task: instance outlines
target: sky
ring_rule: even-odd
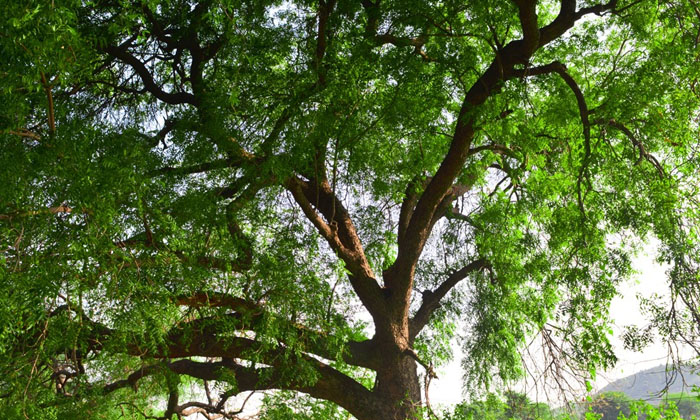
[[[614,368],[604,372],[599,372],[593,387],[593,392],[601,389],[613,381],[646,369],[667,363],[667,348],[661,343],[653,343],[640,352],[625,350],[621,338],[625,325],[636,325],[643,327],[647,323],[639,308],[639,297],[650,297],[654,294],[668,295],[666,268],[656,262],[655,244],[650,242],[633,260],[633,267],[636,272],[625,284],[621,291],[621,295],[613,300],[610,310],[610,317],[614,322],[612,343],[619,361]],[[430,390],[430,400],[432,405],[451,405],[456,404],[464,400],[462,392],[462,370],[460,366],[461,353],[459,351],[459,345],[455,343],[455,358],[451,363],[437,371],[439,378],[431,383]],[[531,399],[540,401],[544,398],[530,395]]]

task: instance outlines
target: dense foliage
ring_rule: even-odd
[[[698,5],[691,0],[344,1],[180,0],[5,0],[0,25],[0,411],[2,418],[167,418],[198,413],[234,415],[233,397],[251,390],[286,390],[263,404],[266,416],[336,416],[339,406],[359,419],[412,419],[424,410],[423,384],[450,355],[450,339],[462,336],[467,388],[478,391],[523,377],[522,349],[536,336],[535,356],[544,359],[544,376],[588,375],[613,363],[607,306],[630,271],[630,259],[641,239],[659,238],[662,260],[670,264],[671,305],[647,302],[647,309],[664,337],[698,343],[698,118]]]

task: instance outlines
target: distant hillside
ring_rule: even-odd
[[[662,391],[666,385],[667,379],[673,377],[672,372],[666,372],[666,365],[660,365],[617,380],[613,382],[601,389],[600,393],[615,391],[625,393],[630,399],[642,399],[653,403],[658,402],[663,399],[658,397],[658,393]],[[668,394],[691,393],[693,384],[700,386],[700,376],[694,374],[687,368],[683,368],[682,373],[678,371],[667,392]]]

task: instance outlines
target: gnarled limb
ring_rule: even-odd
[[[102,391],[108,393],[127,387],[137,390],[139,381],[145,377],[160,373],[165,369],[177,374],[183,374],[209,381],[227,381],[226,377],[236,377],[236,394],[248,390],[271,389],[285,389],[301,391],[315,397],[334,401],[357,415],[362,404],[374,404],[369,390],[350,378],[310,354],[335,360],[335,355],[321,351],[293,353],[283,346],[264,345],[252,339],[239,336],[230,336],[230,330],[220,324],[218,318],[196,320],[184,325],[176,326],[169,335],[165,346],[140,348],[136,343],[125,346],[126,353],[136,357],[162,359],[169,361],[145,366],[125,378],[105,385]],[[298,379],[289,370],[289,355],[300,359],[306,368],[313,369],[318,380]],[[102,343],[116,332],[84,317],[84,322],[90,326],[91,337],[87,340],[93,343]],[[367,349],[373,346],[370,341],[351,344],[346,360],[352,363],[364,356],[357,356],[357,349]],[[312,336],[308,331],[302,331],[295,341],[300,343],[303,339],[322,350],[321,335]],[[222,295],[213,295],[212,304],[227,304],[235,301],[234,307],[239,307],[239,301]],[[182,301],[200,305],[204,302],[201,294],[189,297],[182,297]],[[189,360],[192,356],[218,359],[222,361],[202,363]],[[172,409],[189,407],[194,405],[178,405],[172,389],[168,401],[173,402]],[[54,311],[50,316],[57,316],[68,311],[78,310],[66,305]],[[375,363],[360,363],[356,365],[375,369],[379,366]],[[89,352],[98,352],[103,348],[101,344],[90,346]],[[243,365],[233,360],[251,360],[253,365]],[[261,369],[253,367],[255,363],[262,363],[265,367]],[[229,314],[230,318],[236,318],[239,314]],[[352,396],[340,395],[352,391]],[[78,376],[78,372],[65,380]],[[226,337],[217,337],[222,332]],[[251,304],[244,304],[248,309]],[[65,394],[75,396],[79,394]]]
[[[375,399],[371,392],[353,379],[324,363],[315,359],[305,357],[306,364],[316,373],[316,380],[292,377],[281,371],[282,365],[274,363],[262,368],[258,368],[242,365],[229,358],[225,358],[220,361],[200,362],[187,359],[182,359],[166,363],[146,366],[132,373],[125,379],[108,384],[103,389],[103,393],[109,393],[125,387],[137,388],[138,382],[143,378],[157,373],[165,369],[179,375],[186,375],[206,381],[227,381],[235,378],[236,392],[275,389],[288,389],[306,393],[313,397],[333,401],[357,416],[367,417],[374,409]],[[172,409],[192,407],[208,408],[203,404],[184,404],[180,406],[174,405]],[[217,410],[224,407],[216,405]]]
[[[318,376],[315,382],[302,379],[284,379],[284,375],[276,367],[258,368],[247,367],[231,361],[213,362],[196,362],[189,360],[179,360],[168,364],[168,369],[176,373],[207,380],[220,380],[223,374],[230,372],[235,378],[238,392],[273,389],[286,389],[295,390],[309,395],[316,398],[334,401],[354,415],[361,418],[367,418],[375,409],[375,399],[370,391],[351,378],[343,374],[324,363],[318,361],[312,362],[314,370]]]

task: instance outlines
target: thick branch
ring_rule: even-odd
[[[163,368],[159,365],[151,365],[149,366],[145,366],[138,370],[132,373],[125,379],[114,382],[107,385],[103,388],[103,392],[106,394],[110,393],[122,388],[129,387],[137,390],[138,381],[143,378],[154,374]]]
[[[614,11],[617,4],[617,0],[613,0],[604,4],[599,4],[576,11],[576,0],[560,0],[560,11],[557,17],[548,25],[540,29],[539,47],[545,46],[562,35],[573,26],[575,22],[584,16],[590,14],[601,14],[607,11]]]
[[[103,389],[103,393],[109,393],[125,387],[137,388],[138,381],[147,376],[152,375],[166,368],[176,374],[189,376],[206,381],[229,381],[234,380],[237,393],[249,391],[277,389],[284,389],[297,391],[308,394],[313,397],[334,402],[357,416],[366,416],[374,410],[375,401],[371,392],[353,379],[322,362],[312,359],[305,360],[316,373],[316,378],[312,380],[304,377],[298,377],[288,370],[278,367],[253,368],[244,366],[227,359],[217,362],[199,362],[186,359],[182,359],[161,365],[146,366],[131,374],[128,378],[106,385]],[[205,405],[193,404],[201,407]]]
[[[428,323],[432,314],[440,307],[441,301],[458,283],[472,273],[480,270],[489,267],[489,263],[484,259],[478,259],[459,270],[451,274],[438,288],[433,291],[426,291],[423,295],[423,301],[420,307],[410,322],[410,339],[413,340]]]
[[[177,304],[194,308],[211,307],[228,307],[237,312],[214,317],[198,318],[188,322],[178,324],[170,330],[163,345],[154,348],[151,344],[144,346],[131,340],[124,350],[127,354],[138,357],[146,357],[160,359],[169,359],[189,357],[206,357],[230,359],[234,358],[260,362],[273,366],[284,367],[289,361],[289,356],[297,353],[308,360],[314,360],[311,356],[333,361],[340,360],[350,365],[375,370],[381,367],[378,358],[378,350],[375,340],[349,341],[343,344],[330,334],[309,329],[299,324],[295,324],[265,312],[263,307],[256,303],[221,293],[199,293],[187,296],[181,296],[175,299]],[[78,313],[83,323],[90,327],[84,338],[90,351],[99,351],[110,338],[114,338],[119,332],[90,319],[78,308],[64,304],[50,313],[50,319],[70,312]],[[278,331],[285,332],[277,338],[279,345],[272,347],[250,338],[230,335],[236,331],[254,331],[271,325]],[[286,340],[291,340],[296,347],[292,349],[284,344]],[[116,339],[123,340],[124,336]]]
[[[178,297],[175,301],[181,305],[192,307],[227,307],[244,316],[239,320],[236,314],[229,315],[229,320],[239,321],[245,329],[254,328],[257,322],[263,321],[265,317],[270,318],[289,334],[293,334],[295,343],[301,346],[302,351],[330,360],[335,360],[339,357],[346,363],[371,369],[376,370],[378,366],[375,340],[349,341],[345,349],[330,343],[338,341],[329,334],[309,329],[301,325],[291,323],[266,313],[262,306],[254,302],[222,293],[201,293]],[[201,344],[210,351],[219,351],[228,352],[236,349],[223,349],[220,343],[213,342],[210,338],[201,337]],[[254,345],[254,342],[245,342],[239,341],[238,345]],[[222,353],[219,357],[235,357],[230,354],[226,356]],[[173,341],[177,341],[179,336],[176,332]],[[221,339],[225,347],[227,338]],[[183,351],[195,351],[189,347]],[[206,331],[213,335],[216,331]],[[191,355],[205,355],[192,353]],[[236,357],[241,357],[239,353]],[[185,334],[190,339],[191,337]]]
[[[538,25],[538,18],[536,12],[537,1],[531,0],[513,0],[519,8],[519,18],[523,34],[522,45],[521,47],[523,55],[529,58],[539,46],[540,31]]]
[[[419,198],[418,190],[418,180],[414,179],[407,185],[404,199],[401,206],[398,224],[398,241],[402,241],[405,235],[416,204]]]
[[[322,65],[327,46],[327,39],[328,37],[327,30],[329,18],[335,6],[336,0],[320,0],[318,15],[317,42],[317,46],[315,54],[315,64],[319,79],[320,85],[325,85],[325,72]]]
[[[288,180],[285,186],[292,194],[306,216],[338,255],[343,260],[351,274],[350,279],[351,285],[371,314],[375,315],[382,311],[383,307],[382,293],[364,253],[364,249],[348,212],[332,190],[327,180],[323,180],[317,183],[304,181],[296,177]],[[317,213],[316,208],[323,216]]]
[[[152,75],[141,61],[127,51],[126,46],[117,46],[109,45],[104,48],[104,52],[118,59],[132,67],[134,71],[138,74],[141,79],[145,89],[152,94],[158,99],[171,105],[184,104],[198,105],[199,102],[195,96],[186,92],[181,92],[173,93],[164,91],[156,82]]]
[[[380,15],[380,0],[377,0],[373,3],[367,0],[363,0],[362,4],[367,16],[367,22],[365,26],[365,36],[377,46],[389,44],[399,47],[405,47],[410,46],[414,48],[414,53],[420,56],[426,61],[437,61],[426,54],[423,48],[428,38],[429,34],[425,33],[415,37],[397,36],[389,32],[381,34],[377,32]]]
[[[289,374],[285,374],[275,367],[265,368],[254,368],[246,367],[230,361],[214,362],[207,363],[188,360],[179,360],[168,364],[168,368],[175,373],[182,374],[205,380],[221,380],[223,376],[230,372],[234,374],[238,392],[274,389],[284,389],[293,390],[308,394],[313,397],[334,402],[358,417],[365,417],[376,410],[374,399],[370,391],[354,380],[320,361],[309,361],[318,375],[316,381],[310,381],[306,378],[289,378]]]

